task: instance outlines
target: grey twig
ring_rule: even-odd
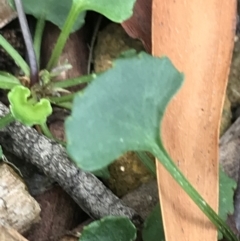
[[[27,127],[17,122],[15,122],[0,130],[0,144],[6,149],[20,158],[30,162],[35,165],[47,175],[56,181],[75,201],[89,216],[95,219],[101,218],[107,215],[125,216],[130,218],[136,226],[141,225],[142,221],[141,217],[132,209],[124,205],[121,200],[117,197],[109,190],[93,175],[85,172],[76,167],[73,162],[70,161],[64,148],[59,144],[41,135],[35,130],[33,128]],[[0,102],[0,117],[2,117],[9,111],[7,107]]]
[[[38,67],[35,50],[34,49],[33,43],[28,24],[21,0],[15,0],[15,6],[18,13],[18,17],[20,25],[22,31],[25,44],[27,51],[28,59],[30,67],[30,85],[32,86],[37,83],[38,83],[38,76],[39,72]]]

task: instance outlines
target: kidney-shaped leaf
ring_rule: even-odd
[[[111,20],[115,22],[122,22],[127,19],[130,18],[133,13],[133,9],[135,1],[137,0],[116,0],[112,1],[106,0],[73,0],[74,2],[78,4],[79,8],[86,10],[90,10],[95,11],[105,16]]]
[[[136,239],[136,229],[135,227],[129,219],[125,217],[119,217],[110,216],[106,217],[101,219],[101,220],[93,222],[83,229],[83,231],[79,240],[80,241],[121,241],[132,241]]]
[[[130,58],[123,58],[119,59],[113,63],[113,68],[97,77],[90,85],[82,96],[76,96],[73,104],[72,115],[67,120],[65,125],[68,143],[67,148],[69,154],[76,162],[78,166],[87,171],[92,171],[100,169],[108,165],[115,159],[124,153],[130,150],[144,150],[152,152],[155,147],[159,137],[159,125],[166,107],[171,98],[182,84],[183,75],[176,70],[168,58],[165,57],[161,58],[153,57],[145,53],[141,53]]]
[[[29,89],[23,86],[19,85],[20,86],[16,86],[8,93],[8,97],[10,104],[10,110],[14,118],[24,124],[30,126],[37,124],[41,124],[40,125],[45,123],[47,118],[52,112],[52,108],[50,103],[49,100],[42,98],[39,102],[35,103],[32,102],[32,100],[29,100],[31,93]]]

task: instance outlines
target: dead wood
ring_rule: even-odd
[[[40,206],[28,192],[26,186],[23,181],[14,171],[11,167],[6,164],[1,164],[0,167],[0,218],[1,222],[10,226],[19,232],[22,233],[30,228],[32,224],[37,222],[40,218],[39,213],[40,215]]]
[[[2,225],[0,225],[0,240],[3,241],[29,241],[26,239],[17,232],[17,231],[10,227]]]
[[[124,205],[122,201],[103,185],[93,174],[85,172],[76,167],[76,166],[69,158],[64,148],[60,144],[41,135],[34,129],[23,125],[17,122],[16,122],[0,130],[0,144],[7,150],[22,159],[30,162],[35,165],[48,176],[57,182],[75,201],[89,216],[95,219],[101,218],[107,215],[127,216],[138,226],[142,223],[141,217],[132,209]],[[0,102],[0,118],[8,113],[8,108]]]

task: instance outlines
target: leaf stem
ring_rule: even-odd
[[[25,44],[27,51],[28,59],[30,67],[30,85],[32,86],[37,83],[38,83],[38,75],[39,73],[38,66],[36,58],[36,56],[33,45],[32,37],[30,33],[29,27],[27,21],[26,16],[24,12],[21,0],[14,0],[16,9],[18,13],[18,17],[22,32]]]
[[[59,58],[61,54],[67,40],[70,34],[74,24],[76,21],[78,17],[78,16],[83,10],[81,6],[78,2],[79,1],[72,1],[72,5],[69,13],[66,20],[59,37],[56,44],[54,48],[50,59],[47,65],[47,70],[50,71],[51,71],[52,68],[56,66]]]
[[[80,84],[87,83],[91,82],[92,81],[96,78],[97,75],[95,74],[91,74],[89,75],[85,75],[80,77],[69,79],[68,79],[61,81],[55,82],[51,82],[52,86],[55,88],[66,88],[75,86]]]
[[[207,203],[196,190],[189,182],[178,168],[174,162],[172,160],[162,145],[163,144],[159,144],[159,146],[155,148],[153,152],[158,159],[171,175],[184,190],[191,198],[195,203],[212,222],[218,229],[223,235],[226,238],[230,241],[238,241],[237,237],[234,234],[226,224],[218,215]]]
[[[78,91],[77,93],[73,93],[71,94],[65,95],[58,97],[50,97],[48,98],[50,102],[54,102],[56,104],[64,102],[72,102],[74,97],[75,97],[76,94],[80,94]]]
[[[136,151],[136,153],[138,157],[141,161],[148,169],[156,178],[156,167],[155,162],[152,161],[148,155],[148,154],[142,151]]]
[[[50,139],[57,141],[58,143],[64,146],[66,146],[66,143],[63,141],[57,140],[53,135],[49,129],[46,123],[44,123],[40,125],[44,135]]]
[[[5,127],[14,121],[15,121],[15,119],[11,113],[9,113],[4,116],[5,117],[0,118],[0,129],[4,128]]]
[[[44,135],[50,139],[54,139],[54,137],[48,127],[46,123],[44,123],[39,126],[41,126],[41,130],[42,130]]]
[[[67,102],[55,103],[54,101],[48,100],[52,103],[50,104],[53,104],[60,107],[65,109],[72,110],[72,103],[71,102]]]
[[[18,52],[14,49],[12,45],[0,34],[0,46],[2,46],[5,51],[10,55],[15,62],[21,69],[26,76],[30,76],[30,69],[28,65]]]
[[[45,16],[41,16],[37,21],[34,37],[34,47],[36,55],[37,62],[38,64],[38,68],[40,65],[40,55],[41,47],[42,37],[46,21],[45,23]]]

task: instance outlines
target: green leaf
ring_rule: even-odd
[[[113,63],[113,68],[102,74],[95,79],[81,96],[76,95],[73,104],[72,114],[65,123],[67,139],[67,151],[80,168],[89,171],[93,171],[101,169],[109,164],[121,155],[131,150],[150,151],[154,148],[159,137],[159,125],[162,119],[166,106],[172,97],[180,87],[183,81],[183,75],[176,70],[169,59],[165,57],[159,58],[151,56],[145,53],[141,53],[130,58],[121,58]]]
[[[143,241],[156,241],[156,236],[158,241],[165,241],[164,230],[162,220],[162,216],[161,211],[160,204],[158,203],[153,210],[149,215],[146,220],[145,220],[143,229],[142,234]]]
[[[33,99],[29,99],[31,93],[29,89],[25,87],[21,86],[16,86],[8,93],[8,97],[10,104],[10,110],[14,118],[24,124],[30,126],[37,124],[42,124],[46,122],[46,118],[52,113],[52,108],[50,104],[49,100],[43,98],[38,102],[37,102]]]
[[[70,32],[80,13],[86,10],[91,10],[96,11],[105,16],[111,20],[115,22],[122,22],[128,19],[132,14],[134,4],[136,0],[116,0],[112,1],[106,0],[97,0],[99,1],[91,0],[73,0],[71,9],[67,17],[61,33],[54,48],[50,59],[47,65],[47,69],[50,70],[56,65],[60,55],[67,40],[69,36]]]
[[[128,59],[122,58],[113,63],[113,69],[101,75],[90,85],[82,96],[76,95],[73,105],[73,112],[71,117],[67,119],[66,123],[67,145],[67,151],[79,167],[88,171],[92,171],[100,169],[109,164],[115,159],[124,153],[131,150],[136,151],[148,151],[155,155],[165,168],[204,213],[209,218],[228,240],[237,241],[238,239],[226,224],[207,203],[181,172],[164,148],[160,135],[160,126],[166,106],[172,97],[181,86],[183,79],[183,75],[176,70],[168,58],[155,58],[143,53]]]
[[[219,216],[225,221],[227,220],[227,216],[230,214],[233,214],[234,210],[234,203],[233,199],[234,195],[234,190],[236,189],[237,185],[237,183],[232,179],[228,177],[222,169],[220,166],[219,175]],[[222,239],[222,235],[219,231],[218,235],[218,239]]]
[[[22,0],[22,1],[24,8],[25,13],[32,15],[38,19],[43,17],[44,16],[46,20],[50,21],[56,25],[57,25],[61,30],[63,26],[70,10],[72,5],[73,0],[42,0],[37,2],[32,0]],[[82,12],[78,17],[73,26],[72,31],[76,31],[76,30],[81,28],[84,23],[86,12]],[[11,1],[11,5],[14,6],[13,1],[14,0],[9,0]]]
[[[16,86],[19,85],[21,85],[20,81],[14,76],[10,74],[7,72],[0,71],[0,89],[11,89]]]
[[[112,21],[120,23],[131,17],[133,13],[133,8],[136,0],[116,0],[112,1],[106,0],[97,0],[99,1],[93,0],[72,0],[78,3],[79,8],[80,7],[84,10],[90,10],[95,11],[103,15]]]
[[[237,185],[237,183],[232,179],[227,176],[222,169],[223,168],[220,168],[219,177],[219,214],[222,219],[225,220],[227,219],[227,215],[229,214],[233,214],[234,210],[233,198],[234,194],[234,190],[236,189]]]
[[[101,219],[101,220],[93,222],[83,229],[83,231],[80,237],[79,241],[132,241],[136,239],[136,229],[135,227],[129,219],[125,217],[119,217],[109,216],[107,217]]]

